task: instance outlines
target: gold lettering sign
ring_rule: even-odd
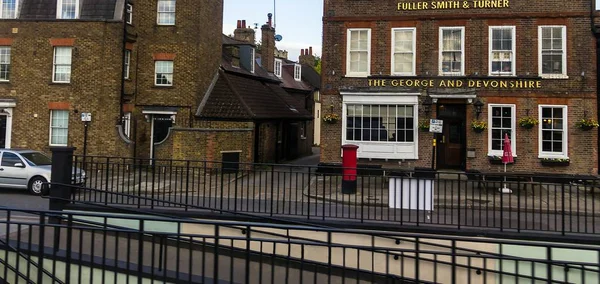
[[[497,89],[508,89],[512,90],[523,89],[542,89],[541,80],[527,79],[475,79],[398,79],[368,79],[368,87],[389,87],[412,88],[474,88]]]
[[[471,0],[467,1],[461,0],[435,0],[433,1],[402,2],[398,2],[397,9],[399,11],[435,10],[464,9],[490,9],[509,8],[510,4],[510,0]]]

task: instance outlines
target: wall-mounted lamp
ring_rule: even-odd
[[[430,96],[426,96],[422,104],[423,110],[427,116],[430,112],[431,111],[431,107],[433,103],[432,104],[432,100]]]
[[[478,99],[477,99],[473,105],[474,105],[474,109],[477,117],[477,120],[482,112],[482,109],[484,105],[485,104]]]

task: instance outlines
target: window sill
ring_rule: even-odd
[[[158,23],[154,26],[161,27],[174,27],[177,25],[173,24],[160,24]]]
[[[546,75],[543,74],[539,76],[543,79],[553,79],[562,80],[569,79],[569,76],[567,75],[550,75],[546,74]]]
[[[50,82],[49,85],[62,86],[71,86],[72,83],[70,82]]]
[[[364,73],[366,74],[347,74],[343,77],[348,78],[366,78],[370,76],[371,75]]]
[[[7,84],[8,85],[12,83],[9,81],[0,81],[0,84]]]
[[[172,86],[166,86],[154,85],[150,88],[155,89],[173,89],[176,87]]]

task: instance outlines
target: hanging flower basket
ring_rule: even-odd
[[[581,129],[585,131],[587,131],[599,126],[598,122],[596,120],[589,118],[590,119],[585,118],[576,122],[576,126]]]
[[[424,132],[428,132],[430,128],[429,122],[427,121],[421,121],[418,126],[419,129]]]
[[[338,122],[340,118],[337,114],[331,113],[323,116],[323,118],[322,118],[324,122],[330,124],[334,124]]]
[[[480,133],[487,129],[487,123],[484,121],[473,120],[471,124],[471,127],[474,132],[479,133]]]
[[[556,166],[567,166],[570,164],[570,160],[569,159],[557,158],[543,158],[539,160],[541,161],[542,165],[547,166],[553,167]]]
[[[532,117],[527,116],[527,117],[520,118],[518,122],[519,126],[526,129],[530,129],[538,125],[539,121],[536,119]]]

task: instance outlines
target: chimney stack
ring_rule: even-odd
[[[235,31],[234,32],[234,37],[235,39],[253,44],[255,44],[255,32],[253,29],[246,26],[246,20],[238,20],[237,23],[237,27]]]
[[[299,63],[302,64],[308,65],[312,67],[314,67],[315,62],[315,58],[312,52],[312,46],[307,49],[303,49],[301,50],[301,54],[299,57]]]
[[[275,51],[275,31],[272,25],[272,15],[270,12],[268,15],[268,22],[261,27],[262,34],[261,47],[261,57],[262,67],[266,69],[269,73],[274,73]]]

